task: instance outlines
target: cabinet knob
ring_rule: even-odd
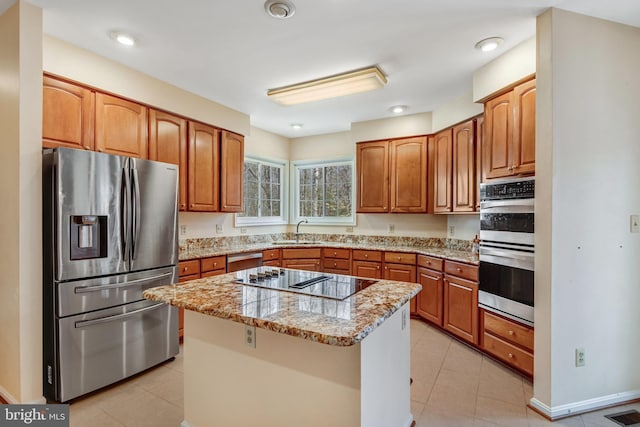
[[[101,148],[97,150],[100,152],[103,152],[103,149]]]
[[[512,336],[513,334],[514,336],[514,331],[513,330],[509,330],[508,333],[508,334]]]
[[[364,257],[367,258],[368,258],[368,254],[365,254]]]
[[[87,150],[90,150],[90,146],[87,145],[83,147]]]
[[[431,265],[431,262],[429,261],[426,262],[427,265]]]
[[[385,266],[385,270],[388,270],[388,268],[389,267]]]
[[[401,256],[399,256],[397,258],[399,262],[401,260]]]
[[[213,265],[214,267],[217,266],[217,262],[214,262]]]
[[[338,254],[334,251],[333,254],[335,256]]]
[[[188,269],[188,267],[184,267],[183,270],[183,272],[186,272]]]
[[[379,270],[380,270],[380,266],[376,266],[376,269]]]
[[[333,266],[334,268],[337,267],[337,263],[334,262]]]
[[[512,353],[509,353],[508,356],[511,360],[514,356]]]
[[[190,204],[190,207],[193,208],[194,206],[194,204]]]
[[[457,273],[458,272],[461,272],[463,270],[460,268],[456,268]]]

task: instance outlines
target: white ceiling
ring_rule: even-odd
[[[277,20],[266,15],[263,0],[134,0],[28,0],[43,8],[44,32],[87,49],[249,115],[252,125],[288,137],[293,137],[348,130],[351,122],[390,117],[389,107],[400,104],[409,106],[408,114],[430,111],[470,90],[474,70],[535,34],[535,17],[551,6],[600,17],[640,27],[640,1],[633,0],[293,0],[297,13],[289,20]],[[296,106],[283,107],[266,98],[269,89],[376,64],[388,75],[389,84],[382,90]],[[114,43],[107,34],[114,29],[129,31],[138,38],[139,44],[132,49]],[[489,54],[474,49],[475,42],[490,36],[501,36],[506,40],[499,49]],[[0,0],[1,12],[16,0]],[[290,123],[303,123],[303,129],[297,131],[290,128]]]

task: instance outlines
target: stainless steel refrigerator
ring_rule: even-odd
[[[65,402],[128,377],[171,358],[178,354],[178,312],[175,307],[142,299],[142,293],[146,288],[177,282],[178,243],[177,220],[178,169],[176,165],[73,149],[57,148],[43,151],[43,306],[44,396],[51,401]]]

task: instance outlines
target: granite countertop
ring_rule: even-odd
[[[444,248],[383,245],[368,245],[354,243],[324,242],[318,242],[299,244],[279,244],[265,243],[245,245],[192,249],[181,251],[179,257],[180,261],[216,256],[259,251],[270,249],[285,248],[310,248],[323,247],[388,251],[415,253],[458,261],[475,265],[479,265],[478,255],[467,251],[456,250]]]
[[[177,285],[168,285],[145,290],[143,296],[150,300],[165,302],[172,305],[204,314],[322,343],[337,346],[349,346],[359,343],[377,327],[405,304],[422,289],[421,284],[381,280],[341,301],[277,290],[260,288],[235,283],[236,273],[228,273],[223,275],[193,280]]]

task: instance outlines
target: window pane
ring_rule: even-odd
[[[280,188],[283,167],[265,163],[261,161],[249,160],[245,160],[244,185],[244,200],[245,208],[243,213],[238,214],[239,217],[252,217],[256,218],[273,216],[280,217],[283,210],[281,205]]]
[[[331,217],[342,217],[347,218],[352,217],[352,164],[339,164],[335,165],[298,167],[298,196],[299,204],[298,208],[300,217],[312,217],[316,218]]]

